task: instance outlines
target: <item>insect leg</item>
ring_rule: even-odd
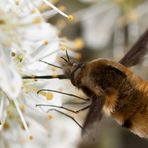
[[[48,89],[42,89],[38,91],[37,90],[37,94],[38,94],[43,91],[48,91],[62,94],[70,96],[75,97],[84,101],[88,102],[90,99],[89,98],[87,99],[77,96],[73,94],[62,92],[56,90]]]
[[[66,110],[68,111],[76,114],[89,108],[91,106],[89,105],[88,105],[78,110],[73,110],[63,106],[52,105],[42,104],[38,104],[35,106],[46,106],[53,107]],[[49,108],[49,110],[50,110],[50,109]]]
[[[84,128],[78,123],[76,119],[75,119],[71,116],[67,114],[56,109],[49,109],[48,112],[51,111],[55,111],[63,115],[64,115],[72,120],[82,129]]]

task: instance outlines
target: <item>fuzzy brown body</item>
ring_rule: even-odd
[[[111,116],[121,125],[128,128],[133,132],[141,137],[143,137],[148,138],[148,87],[148,83],[137,76],[128,68],[116,62],[110,60],[104,59],[99,59],[87,63],[82,66],[81,66],[80,70],[78,69],[77,68],[77,73],[73,76],[72,83],[77,87],[83,90],[86,95],[89,96],[92,100],[92,98],[97,99],[102,103],[98,105],[98,111],[97,115],[99,116],[99,112],[103,109],[105,113]],[[86,124],[89,124],[89,120],[93,120],[92,116],[87,118],[92,118],[90,119],[86,120]],[[95,119],[95,115],[93,115],[94,117]],[[85,127],[85,122],[84,125]]]
[[[148,51],[148,28],[144,33],[121,60],[118,62],[106,59],[97,59],[83,64],[79,63],[73,62],[69,59],[67,51],[67,59],[63,58],[66,63],[65,64],[62,69],[64,70],[64,75],[50,76],[52,75],[42,76],[34,76],[36,77],[28,76],[24,76],[23,79],[50,79],[54,78],[65,79],[70,79],[73,85],[80,89],[90,98],[91,102],[89,108],[89,110],[83,125],[82,133],[95,122],[99,121],[102,116],[102,111],[111,116],[121,125],[128,128],[133,132],[141,137],[148,138],[148,82],[137,76],[128,68],[138,64],[142,61],[145,55]],[[54,66],[56,65],[50,64],[48,64]],[[55,67],[62,68],[57,66]]]

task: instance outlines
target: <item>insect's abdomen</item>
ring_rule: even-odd
[[[111,115],[115,120],[124,127],[128,128],[134,133],[142,137],[148,138],[148,83],[142,80],[138,81],[137,80],[137,85],[133,85],[127,80],[123,82],[118,91],[118,96],[114,106],[112,110]]]
[[[84,73],[82,81],[83,86],[87,86],[91,91],[94,95],[92,96],[98,96],[98,98],[103,95],[104,99],[103,110],[108,114],[114,118],[120,125],[129,129],[133,132],[141,137],[143,137],[148,138],[148,83],[137,76],[124,66],[115,62],[106,60],[98,60],[90,62],[86,66],[87,72]],[[88,94],[86,93],[86,95],[90,95]]]

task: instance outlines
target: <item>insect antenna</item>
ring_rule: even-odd
[[[56,67],[60,69],[64,69],[62,67],[52,64],[42,60],[39,60],[39,61],[51,66]]]
[[[63,57],[61,57],[65,62],[71,65],[72,65],[72,61],[71,63],[70,58],[68,54],[68,51],[66,49],[66,55],[67,59],[66,59]]]
[[[68,60],[63,57],[60,57],[67,63],[69,63]]]
[[[80,113],[80,112],[85,110],[89,108],[91,106],[89,105],[88,105],[82,108],[77,110],[73,110],[63,106],[52,105],[46,104],[36,104],[36,107],[43,106],[53,107],[66,110],[67,111],[77,114]]]
[[[66,49],[66,54],[68,62],[71,64],[70,57],[69,59],[68,51]]]
[[[91,99],[88,98],[88,99],[83,98],[73,94],[69,93],[67,93],[55,90],[49,89],[42,89],[38,91],[37,90],[37,94],[38,94],[43,91],[48,91],[62,94],[70,96],[75,97],[84,101],[87,102]]]

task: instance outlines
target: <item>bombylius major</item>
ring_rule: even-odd
[[[82,132],[83,133],[95,122],[100,120],[102,116],[103,111],[110,116],[112,116],[118,123],[124,127],[129,128],[129,130],[141,137],[148,138],[148,82],[144,80],[140,77],[134,74],[129,68],[136,65],[141,62],[148,49],[148,29],[146,31],[139,39],[124,57],[118,62],[112,61],[114,60],[104,59],[100,58],[95,60],[84,63],[74,62],[71,61],[68,56],[65,60],[65,63],[63,67],[64,74],[55,76],[24,76],[23,79],[33,79],[31,78],[40,79],[49,79],[54,78],[65,79],[69,79],[74,86],[81,90],[87,95],[91,102],[89,106],[84,109],[89,108],[89,110],[83,125]]]

